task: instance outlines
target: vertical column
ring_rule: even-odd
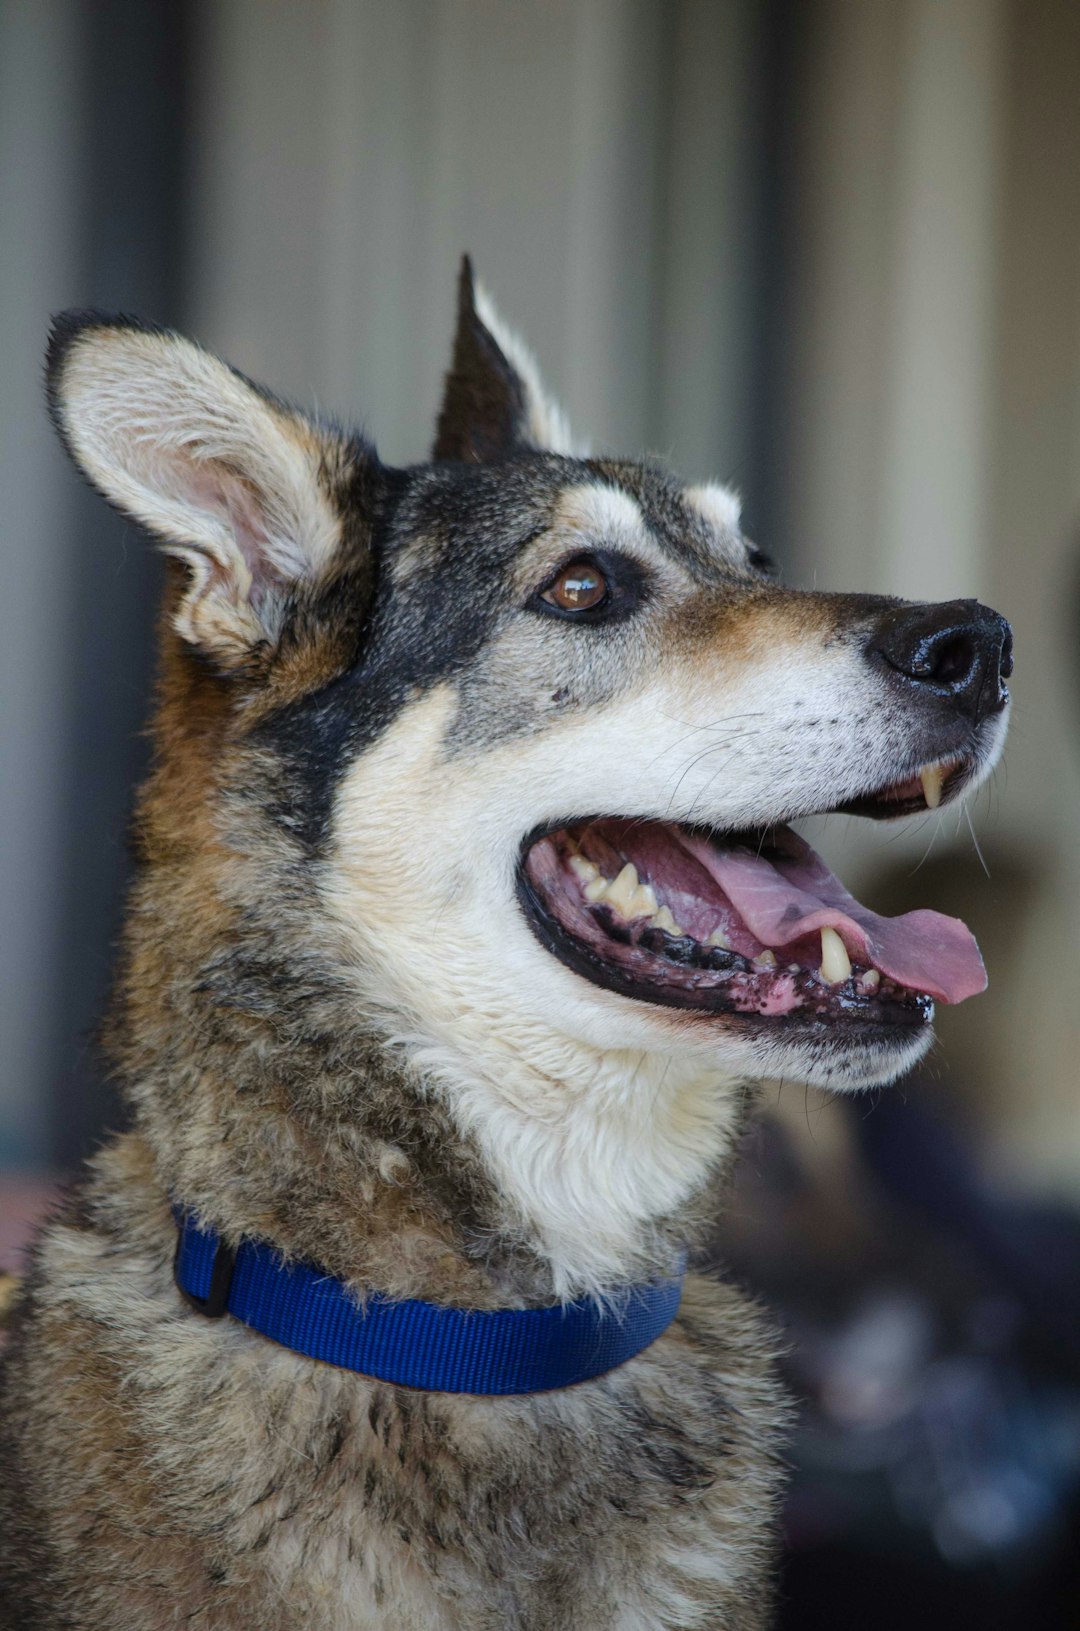
[[[65,564],[60,576],[65,719],[64,845],[57,862],[61,920],[54,971],[49,1039],[53,1047],[54,1153],[66,1165],[95,1145],[104,1123],[115,1123],[118,1113],[94,1044],[107,997],[129,868],[127,836],[133,786],[144,773],[148,747],[142,734],[151,686],[154,632],[161,567],[157,552],[136,528],[112,515],[74,474],[56,446],[54,459],[72,508],[64,532]],[[97,0],[75,9],[78,20],[76,105],[80,123],[70,148],[78,167],[73,229],[77,234],[77,257],[59,303],[134,313],[165,324],[185,326],[187,137],[189,0]],[[50,7],[27,8],[44,17]]]
[[[880,503],[880,585],[885,591],[935,600],[984,593],[989,580],[988,533],[1001,138],[1004,103],[1003,4],[996,0],[908,0],[900,54],[904,66],[897,111],[894,216],[883,365],[888,382],[884,415]]]
[[[771,7],[735,0],[680,0],[665,11],[669,68],[664,80],[653,319],[656,353],[649,411],[649,440],[689,477],[729,480],[762,508],[760,459],[756,431],[763,380],[762,285],[770,285],[762,238],[766,216],[770,133],[765,128],[767,89],[764,80]]]
[[[67,301],[77,254],[77,6],[59,3],[46,7],[0,7],[0,215],[4,249],[0,259],[0,484],[4,505],[4,582],[0,602],[0,674],[3,775],[0,784],[0,1037],[0,1164],[35,1166],[51,1161],[49,1092],[56,1059],[52,969],[59,938],[59,867],[63,824],[64,652],[70,491],[57,478],[60,461],[45,415],[41,391],[41,360],[49,312]]]
[[[1002,10],[998,0],[869,0],[857,6],[824,0],[812,12],[791,157],[797,201],[791,232],[792,331],[786,429],[790,458],[783,526],[792,555],[824,585],[863,587],[929,598],[977,592],[985,576],[989,433],[987,392],[993,348],[999,136],[1002,102]]]

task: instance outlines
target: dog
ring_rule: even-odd
[[[1012,639],[1003,618],[972,600],[936,605],[785,589],[741,530],[738,499],[722,485],[684,485],[657,464],[587,455],[465,262],[454,347],[430,463],[392,470],[363,437],[304,416],[183,338],[129,319],[73,312],[55,322],[46,366],[51,413],[72,459],[109,502],[149,532],[169,556],[151,770],[134,815],[135,876],[106,1041],[130,1114],[40,1232],[12,1326],[3,1391],[2,1624],[14,1631],[292,1631],[529,1631],[760,1628],[770,1620],[786,1407],[770,1321],[743,1292],[695,1268],[761,1078],[794,1078],[844,1092],[895,1079],[930,1047],[934,1000],[962,1001],[986,981],[965,926],[927,910],[886,921],[856,902],[787,822],[834,809],[882,819],[947,804],[988,775],[1005,738]],[[235,1299],[242,1264],[276,1294],[330,1298],[344,1337],[275,1326]],[[478,1353],[496,1329],[518,1346],[540,1331],[553,1369]],[[389,1361],[368,1351],[378,1321],[418,1320]],[[431,1332],[452,1328],[462,1352],[448,1358]]]

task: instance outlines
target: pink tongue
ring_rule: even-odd
[[[795,834],[785,834],[785,847],[798,848],[799,854],[767,860],[745,849],[719,850],[692,834],[676,830],[678,841],[716,881],[752,933],[765,945],[777,949],[826,926],[834,928],[855,961],[873,965],[901,985],[953,1004],[986,989],[986,972],[974,937],[962,921],[930,910],[917,910],[894,919],[876,915],[853,898],[818,855]]]

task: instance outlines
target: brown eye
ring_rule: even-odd
[[[532,594],[525,610],[583,625],[606,625],[620,622],[633,615],[648,600],[648,583],[643,569],[633,558],[613,550],[599,550],[572,559],[558,570],[551,580]]]
[[[594,562],[585,559],[572,562],[562,570],[556,578],[540,595],[542,600],[564,612],[588,611],[599,606],[608,594],[608,583],[604,575]]]

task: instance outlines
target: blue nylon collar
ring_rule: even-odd
[[[415,1300],[395,1301],[373,1293],[360,1308],[342,1282],[305,1263],[286,1263],[268,1243],[245,1239],[234,1253],[215,1232],[178,1208],[175,1279],[187,1302],[211,1319],[227,1313],[272,1340],[303,1355],[382,1380],[429,1391],[483,1395],[513,1395],[563,1388],[603,1374],[639,1354],[667,1329],[679,1309],[683,1273],[674,1279],[633,1287],[614,1312],[589,1300],[521,1310],[474,1311]]]

